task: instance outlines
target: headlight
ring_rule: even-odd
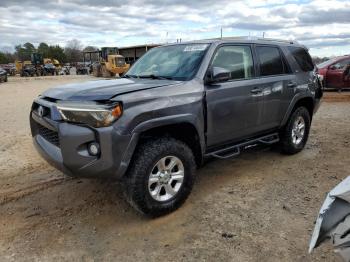
[[[57,108],[61,115],[63,119],[68,122],[80,123],[89,125],[93,127],[104,127],[109,126],[115,121],[122,115],[122,107],[120,103],[116,103],[107,105],[95,103],[73,102],[67,102],[63,101],[58,103]]]

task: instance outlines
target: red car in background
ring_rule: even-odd
[[[323,83],[325,88],[334,88],[340,91],[345,88],[350,88],[350,76],[349,72],[350,62],[350,55],[346,55],[348,56],[343,56],[334,58],[322,63],[317,66],[319,75],[323,76]]]

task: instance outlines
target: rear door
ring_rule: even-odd
[[[327,71],[326,80],[326,87],[331,88],[342,88],[346,87],[346,78],[344,78],[344,72],[348,64],[350,64],[350,59],[346,59],[335,63],[330,66],[329,67]]]
[[[255,47],[257,59],[259,63],[260,87],[263,91],[264,104],[262,112],[261,127],[265,131],[279,127],[290,102],[294,94],[294,87],[296,87],[295,76],[289,72],[291,72],[284,56],[282,52],[278,46],[268,45],[257,45]]]
[[[238,140],[255,133],[260,130],[261,118],[261,113],[263,105],[263,99],[262,92],[258,86],[259,81],[255,77],[255,72],[251,45],[233,45],[223,45],[219,47],[214,54],[210,67],[218,67],[226,69],[231,72],[231,78],[229,81],[206,85],[207,117],[207,140],[208,146],[218,145],[230,141]]]

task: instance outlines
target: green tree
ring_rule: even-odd
[[[35,52],[35,48],[33,44],[29,42],[26,43],[22,46],[24,47],[26,51],[31,53]]]
[[[31,60],[31,54],[35,52],[36,52],[36,50],[33,44],[28,42],[23,45],[24,46],[20,45],[15,46],[16,54],[16,55],[18,59],[23,61],[26,60]]]
[[[38,53],[42,54],[44,58],[48,58],[49,54],[49,45],[43,42],[41,43],[40,43],[37,49]]]
[[[60,45],[56,45],[54,46],[49,46],[48,53],[48,58],[56,59],[61,63],[63,63],[67,61],[66,56],[64,52],[64,49],[59,46]]]
[[[11,62],[8,58],[8,57],[5,53],[1,52],[0,53],[0,64],[6,64]]]

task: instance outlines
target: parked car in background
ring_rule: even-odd
[[[59,72],[59,75],[70,75],[70,71],[71,67],[69,66],[63,66]]]
[[[350,77],[346,69],[348,69],[350,65],[350,54],[345,56],[337,57],[329,60],[318,65],[317,66],[318,70],[318,74],[323,77],[323,84],[325,88],[334,88],[340,91],[345,88],[350,88]]]
[[[29,64],[25,64],[20,72],[21,77],[32,77],[36,75],[37,74],[37,70],[36,69],[33,65]]]
[[[0,68],[0,82],[6,82],[8,81],[7,76],[7,71],[2,68]]]
[[[48,63],[44,65],[44,75],[58,75],[58,72],[56,67],[52,63]]]
[[[15,76],[16,74],[16,68],[15,64],[11,63],[9,64],[5,64],[1,65],[1,68],[6,71],[8,76]]]
[[[85,75],[89,74],[89,73],[91,70],[91,64],[86,62],[87,63],[82,62],[78,62],[76,66],[76,74],[79,75]]]

